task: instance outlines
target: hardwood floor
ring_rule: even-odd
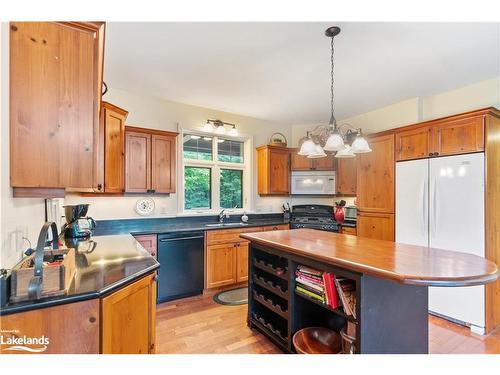
[[[246,324],[247,305],[233,306],[227,306],[216,304],[212,299],[212,294],[204,295],[157,305],[157,336],[156,352],[163,354],[177,354],[186,353],[199,354],[216,353],[220,354],[229,353],[251,354],[264,353],[282,353],[279,349],[258,332],[250,330]],[[429,316],[429,349],[432,354],[468,354],[495,353],[500,354],[500,328],[486,336],[472,334],[469,329],[433,316]]]

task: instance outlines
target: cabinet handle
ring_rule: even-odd
[[[95,323],[96,322],[96,318],[93,316],[92,315],[89,319],[90,324],[91,323]]]
[[[97,188],[99,191],[102,190],[102,184],[98,184],[97,187]]]

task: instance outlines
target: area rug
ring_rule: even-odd
[[[217,303],[224,305],[240,305],[248,303],[248,287],[241,287],[243,288],[238,288],[230,290],[224,291],[218,293],[213,296],[213,300]]]

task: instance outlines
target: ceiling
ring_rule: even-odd
[[[329,120],[330,70],[330,40],[324,36],[324,29],[337,23],[125,23],[109,22],[106,31],[105,81],[111,87],[130,91],[143,95],[151,95],[170,100],[278,122],[298,124],[325,122]],[[342,119],[414,97],[430,95],[500,75],[500,25],[492,23],[339,23],[343,31],[335,39],[335,109],[337,118]]]

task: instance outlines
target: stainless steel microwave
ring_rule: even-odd
[[[291,195],[336,195],[336,176],[334,171],[301,171],[299,172],[292,172],[291,177]]]

